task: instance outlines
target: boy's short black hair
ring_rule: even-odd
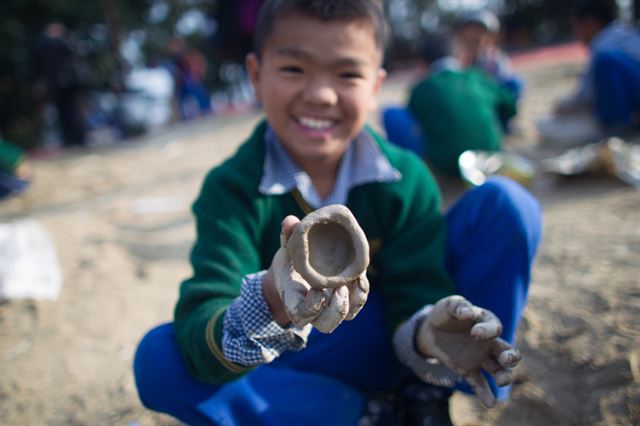
[[[253,49],[255,54],[260,58],[265,41],[272,33],[277,20],[289,14],[295,14],[326,21],[352,21],[361,20],[369,23],[373,31],[376,42],[381,52],[384,52],[387,40],[387,30],[386,21],[378,2],[374,0],[266,0],[260,11],[257,22]]]
[[[589,19],[589,18],[594,19],[600,22],[605,26],[618,18],[618,8],[616,0],[576,0],[573,5],[572,16],[578,20]]]

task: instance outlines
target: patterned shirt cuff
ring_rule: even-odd
[[[397,356],[401,363],[412,370],[418,378],[428,383],[439,386],[452,387],[460,380],[459,376],[441,363],[435,358],[428,358],[419,353],[415,345],[415,335],[418,328],[422,322],[428,315],[434,306],[428,305],[417,312],[408,320],[398,327],[393,337],[393,345]]]
[[[244,276],[240,296],[230,305],[225,314],[223,325],[222,349],[226,358],[236,363],[247,366],[254,366],[271,362],[286,350],[300,350],[306,346],[308,336],[312,328],[311,324],[301,328],[291,325],[283,328],[276,323],[264,298],[262,290],[262,284],[266,271]]]

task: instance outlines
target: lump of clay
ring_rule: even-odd
[[[356,280],[366,269],[369,263],[369,247],[364,233],[349,209],[341,205],[331,205],[310,213],[295,227],[287,244],[287,252],[294,268],[313,288],[319,289],[340,287]]]
[[[349,320],[355,317],[367,300],[369,288],[366,272],[369,262],[369,247],[365,235],[349,209],[340,205],[330,205],[307,215],[294,229],[285,246],[285,250],[281,249],[274,259],[276,266],[275,281],[286,310],[293,323],[301,327],[311,322],[320,332],[330,333],[345,319]]]

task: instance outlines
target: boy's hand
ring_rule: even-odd
[[[14,175],[19,179],[24,180],[29,180],[31,176],[31,170],[28,162],[27,162],[23,160],[16,168],[14,171]]]
[[[355,281],[347,285],[333,289],[324,289],[320,290],[312,288],[292,267],[286,251],[286,245],[294,227],[300,222],[298,218],[288,215],[282,222],[281,247],[275,255],[267,276],[264,293],[276,321],[282,325],[278,318],[278,312],[284,311],[290,320],[299,327],[311,323],[320,331],[324,333],[331,333],[344,319],[352,319],[360,310],[366,301],[369,289],[369,283],[364,273]],[[273,299],[273,290],[274,286],[281,299],[277,301]]]
[[[488,407],[494,407],[496,400],[486,380],[481,373],[483,369],[494,376],[498,385],[502,386],[512,383],[512,369],[520,360],[520,353],[505,341],[499,338],[502,332],[502,326],[498,318],[491,312],[473,305],[461,296],[449,296],[437,302],[420,326],[416,335],[416,346],[423,355],[435,358],[464,378],[471,385],[481,402]]]

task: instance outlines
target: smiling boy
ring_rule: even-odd
[[[503,386],[511,383],[511,369],[520,357],[506,340],[511,342],[525,301],[531,261],[537,244],[539,223],[538,206],[522,189],[507,181],[492,182],[468,194],[444,217],[440,211],[440,197],[433,178],[418,157],[391,146],[365,124],[385,75],[381,67],[385,36],[383,16],[374,1],[365,0],[267,0],[261,11],[257,27],[255,52],[247,57],[248,72],[267,118],[235,155],[209,173],[194,207],[198,236],[191,255],[193,276],[182,283],[173,323],[152,329],[139,344],[134,367],[139,395],[146,407],[170,414],[190,424],[257,425],[317,425],[394,424],[401,419],[406,424],[450,425],[447,401],[451,391],[424,382],[451,387],[464,377],[485,404],[492,405],[495,399],[480,371],[490,372]],[[304,214],[330,204],[345,204],[357,219],[371,244],[370,298],[358,316],[339,325],[331,335],[291,324],[275,288],[271,262],[280,245],[281,231],[285,241]],[[373,395],[396,390],[400,404],[381,409]],[[453,294],[456,290],[487,309],[482,309]],[[488,309],[496,309],[502,324]],[[509,264],[502,267],[505,256],[511,256]]]
[[[327,197],[333,188],[338,166],[348,145],[364,126],[367,116],[375,106],[375,96],[381,85],[386,72],[379,67],[382,59],[379,44],[370,25],[362,21],[320,21],[303,16],[291,15],[285,20],[279,21],[265,42],[261,52],[250,54],[247,60],[248,70],[258,98],[263,104],[265,114],[283,146],[300,167],[308,173],[321,196]]]

